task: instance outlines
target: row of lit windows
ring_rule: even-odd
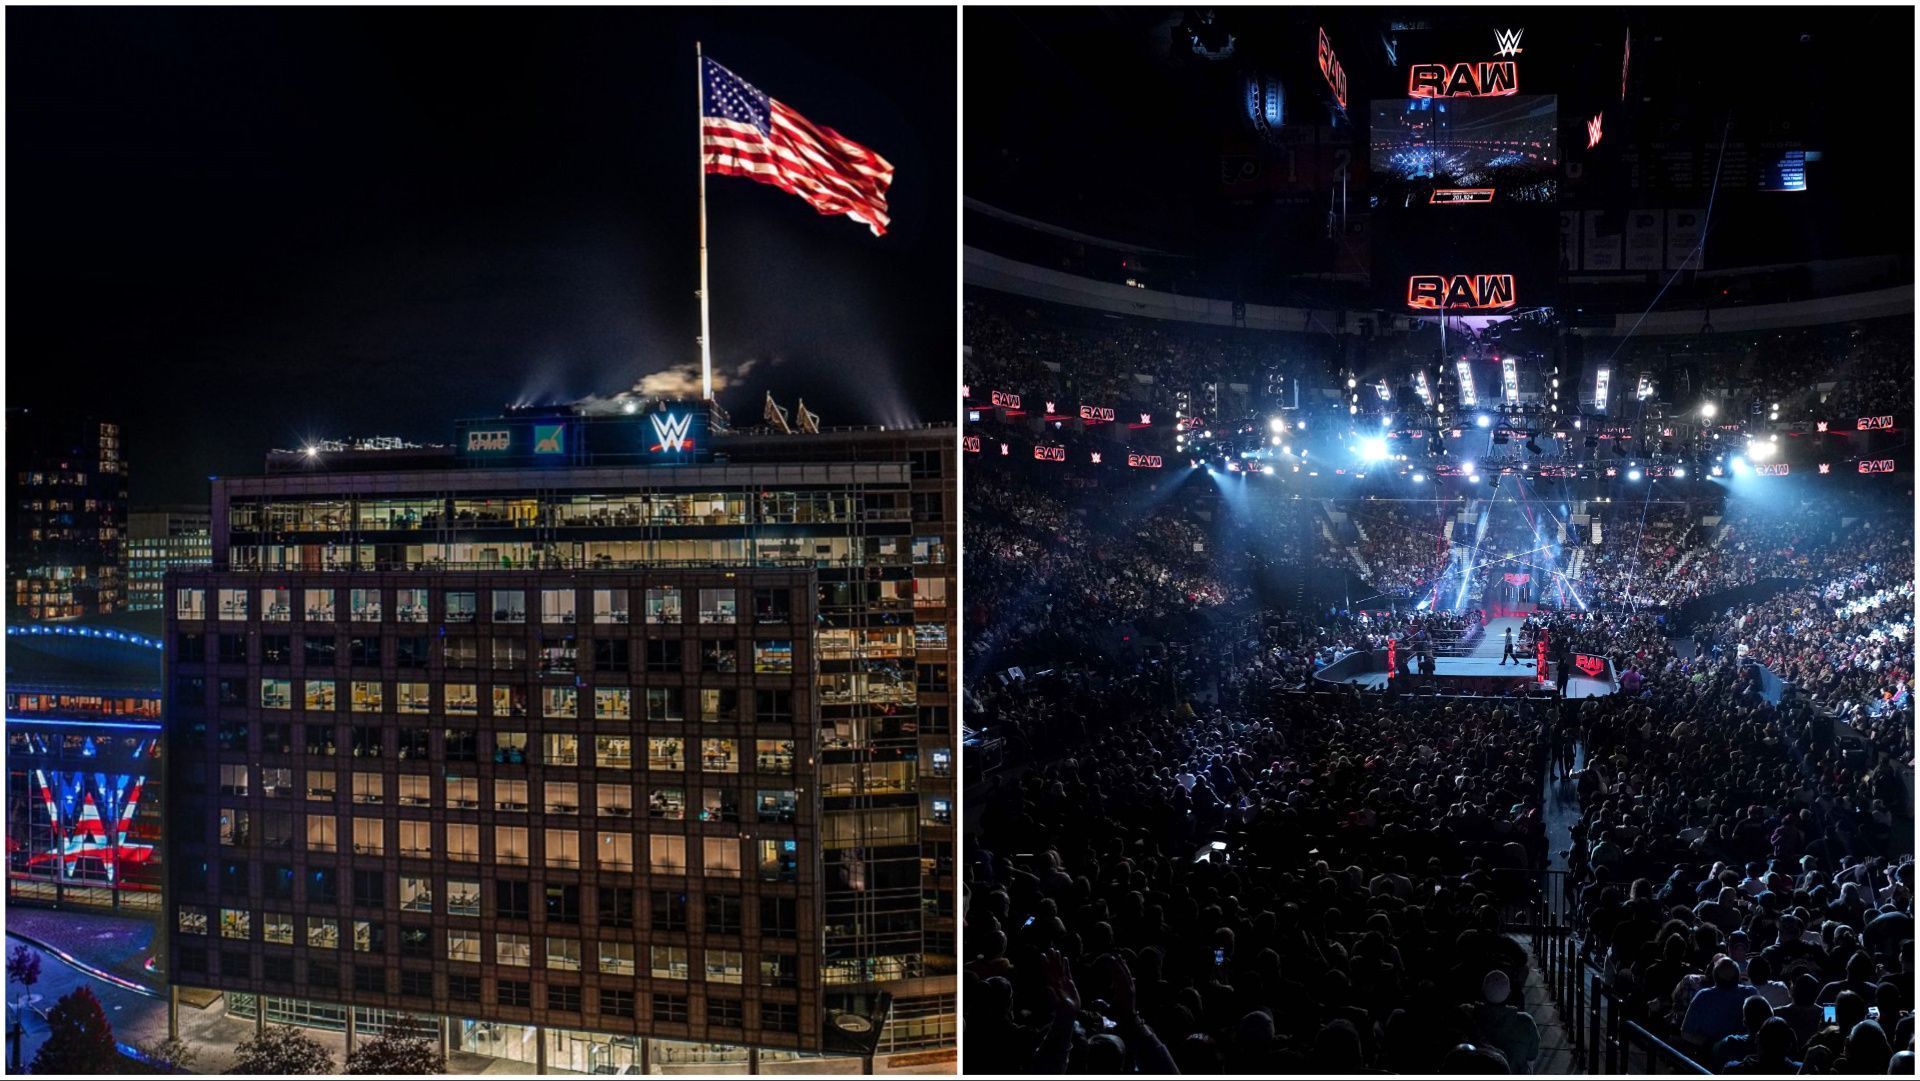
[[[354,622],[383,622],[387,611],[400,623],[429,623],[433,590],[422,588],[352,588],[348,590],[348,617]],[[480,601],[486,601],[487,622],[521,624],[529,622],[528,589],[495,589],[487,591],[445,591],[441,619],[449,624],[478,622]],[[698,621],[702,626],[740,623],[739,591],[731,587],[698,589]],[[579,589],[553,588],[534,591],[540,624],[580,624]],[[644,617],[648,624],[679,624],[684,622],[684,589],[664,586],[644,589]],[[627,624],[631,619],[628,589],[592,589],[587,609],[594,624]],[[791,591],[782,587],[752,590],[754,622],[783,623],[791,621]],[[303,588],[299,608],[307,622],[338,622],[337,588]],[[294,590],[282,586],[258,589],[260,618],[267,622],[292,622],[295,615]],[[215,590],[215,611],[220,621],[248,621],[253,589],[223,587]],[[208,590],[184,586],[176,591],[175,614],[178,619],[200,621],[208,618]],[[384,601],[391,594],[391,607]]]
[[[523,779],[495,778],[491,784],[491,808],[499,812],[578,816],[583,808],[603,818],[634,818],[635,790],[631,784],[602,782],[585,787],[574,781],[531,782]],[[355,805],[382,805],[391,798],[402,807],[480,808],[479,778],[446,776],[440,803],[434,803],[429,777],[414,775],[397,776],[397,792],[390,795],[386,777],[380,773],[354,772],[349,779],[351,800]],[[741,821],[740,792],[731,788],[706,788],[698,805],[689,808],[687,788],[656,786],[649,793],[642,817],[667,821],[734,822]],[[761,823],[792,823],[798,815],[798,792],[792,788],[755,790],[753,817]],[[242,808],[221,811],[222,844],[244,847],[254,840],[252,811]],[[339,782],[333,772],[307,771],[305,793],[307,800],[335,801]],[[290,769],[262,769],[262,793],[269,797],[296,798]],[[271,847],[290,843],[292,827],[286,812],[266,812],[264,842]],[[222,794],[246,795],[247,789],[244,766],[223,766]],[[414,855],[427,851],[428,841],[422,836],[415,847],[402,829],[401,854]],[[583,802],[582,791],[593,794],[594,802]]]
[[[342,820],[330,815],[303,815],[303,831],[307,853],[336,853],[348,848],[357,856],[384,856],[390,853],[409,860],[442,858],[458,862],[477,862],[483,827],[473,824],[350,817],[351,837],[341,837]],[[543,848],[541,866],[623,872],[637,870],[634,833],[550,828],[542,830]],[[645,869],[659,874],[687,874],[687,837],[679,835],[643,834],[649,857]],[[700,838],[704,849],[703,870],[707,877],[739,877],[739,839],[735,837]],[[531,829],[523,826],[495,825],[493,858],[499,863],[527,866]],[[219,844],[231,848],[251,848],[254,840],[251,815],[247,810],[227,808],[221,811]],[[791,794],[764,793],[769,800],[791,799]],[[267,847],[286,847],[292,837],[269,837],[282,843]]]
[[[272,502],[234,501],[228,511],[229,527],[238,532],[314,532],[515,529],[544,527],[631,528],[765,524],[822,524],[903,520],[908,509],[904,492],[770,491],[749,495],[742,493],[653,493],[629,495],[586,495],[539,498],[441,498],[330,500]]]
[[[572,733],[543,733],[538,743],[530,745],[528,732],[494,732],[488,760],[497,765],[538,765],[573,768],[591,764],[606,769],[642,769],[661,772],[687,772],[689,750],[697,753],[700,773],[735,774],[742,772],[742,750],[749,741],[730,738],[683,739],[675,736],[646,737],[642,759],[640,741],[627,736],[595,736],[584,743],[594,752],[591,762],[582,754],[583,740]],[[752,772],[788,775],[794,768],[795,744],[794,739],[753,739],[755,755]],[[472,731],[448,730],[442,744],[446,762],[479,762],[479,736]],[[223,765],[222,791],[242,795],[247,794],[247,765]],[[336,753],[333,732],[308,730],[308,753],[331,756]],[[365,746],[370,750],[364,757],[378,758],[379,733],[354,729],[354,757],[363,757],[358,748]],[[292,786],[286,767],[262,767],[262,776]],[[402,759],[425,760],[428,756],[424,737],[411,757],[404,746],[398,754]],[[243,728],[237,733],[222,733],[237,750],[247,746]],[[267,795],[278,795],[277,785],[269,784]],[[229,781],[226,771],[240,771]]]
[[[298,637],[299,657],[304,668],[371,667],[430,668],[436,639],[428,634],[387,636],[349,635],[343,652],[339,636],[309,632]],[[578,640],[571,631],[541,635],[532,658],[542,674],[570,674],[576,671],[623,672],[633,666],[633,638],[619,632]],[[700,671],[727,674],[740,672],[741,643],[737,638],[703,637],[696,639],[657,637],[645,639],[643,662],[648,673],[681,673],[688,642],[696,648]],[[441,660],[447,669],[490,668],[497,671],[525,671],[530,664],[528,637],[515,634],[478,637],[471,635],[442,635]],[[763,674],[790,674],[793,670],[793,639],[752,639],[752,671]],[[287,634],[261,634],[257,658],[263,665],[292,665],[295,660],[295,638]],[[246,633],[222,633],[213,639],[217,649],[212,659],[221,664],[246,664],[252,658]],[[206,634],[184,631],[176,636],[173,660],[198,665],[209,660]],[[906,629],[886,633],[888,642],[905,643]],[[859,651],[860,656],[883,659],[887,653]],[[843,648],[840,658],[852,657],[857,651]]]
[[[81,694],[44,692],[10,691],[6,696],[8,715],[49,714],[80,716],[95,716],[157,718],[161,717],[161,703],[158,696]]]
[[[735,567],[745,565],[831,568],[941,564],[947,562],[945,545],[936,538],[874,537],[753,537],[628,540],[439,542],[399,544],[252,544],[241,534],[228,549],[227,560],[232,568],[273,571],[432,570],[543,568],[590,570],[686,566]]]
[[[583,698],[591,698],[594,720],[624,720],[633,718],[633,687],[592,687],[584,696],[580,687],[548,686],[538,688],[541,718],[580,719]],[[394,681],[393,712],[404,714],[478,715],[480,698],[477,683],[440,684]],[[346,701],[352,713],[387,713],[386,681],[348,680]],[[301,707],[308,711],[330,712],[339,709],[339,680],[302,678]],[[648,719],[669,722],[685,719],[675,711],[682,705],[682,688],[644,688]],[[527,716],[527,687],[516,685],[490,685],[492,717]],[[701,719],[712,721],[738,719],[739,692],[715,689],[701,690]],[[291,710],[295,701],[290,678],[260,678],[258,702],[263,710]],[[766,662],[759,661],[761,643],[756,643],[756,673],[791,673],[791,642],[767,643]],[[436,709],[432,691],[438,685],[443,691],[441,705]]]

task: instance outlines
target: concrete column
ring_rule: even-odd
[[[264,1036],[266,1007],[265,1004],[265,995],[256,993],[254,997],[255,1013],[255,1037]]]
[[[346,1007],[345,1052],[348,1057],[355,1051],[356,1042],[356,1015],[353,1007],[350,1005]]]
[[[751,1075],[756,1075],[760,1073],[760,1052],[758,1047],[749,1047],[748,1072]]]
[[[453,1020],[450,1016],[442,1015],[438,1021],[440,1052],[443,1058],[449,1057],[451,1051],[450,1044],[450,1036]]]
[[[169,981],[168,1008],[168,1038],[176,1041],[179,1037],[179,1017],[178,1013],[179,999],[179,987]]]
[[[545,1026],[535,1026],[536,1038],[536,1046],[535,1075],[544,1075],[547,1071],[547,1046],[545,1041],[546,1031]]]

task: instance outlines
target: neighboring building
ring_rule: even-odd
[[[704,409],[680,404],[667,411],[595,418],[550,411],[459,424],[453,448],[273,454],[266,475],[213,483],[213,570],[168,576],[170,770],[175,788],[172,965],[176,985],[227,991],[230,1011],[312,1024],[371,1033],[397,1012],[444,1019],[448,1045],[555,1070],[835,1070],[835,1056],[873,1054],[877,1069],[951,1068],[955,1037],[952,668],[955,476],[953,427],[786,435],[709,432]]]
[[[128,516],[127,608],[133,611],[160,611],[163,607],[163,577],[167,570],[205,568],[211,563],[210,513],[205,507],[179,506],[132,510]]]
[[[158,614],[145,621],[117,617],[74,623],[9,625],[6,640],[7,830],[7,904],[96,907],[161,916],[164,874],[161,694],[163,669]]]
[[[115,613],[125,607],[125,539],[127,508],[127,476],[117,424],[20,409],[8,413],[7,458],[9,497],[7,566],[10,622],[70,620]]]

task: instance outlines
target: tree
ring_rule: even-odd
[[[291,1075],[319,1075],[333,1073],[334,1065],[330,1053],[316,1041],[292,1026],[270,1026],[259,1035],[240,1044],[230,1072],[238,1074]]]
[[[75,1075],[98,1075],[125,1072],[126,1060],[119,1054],[110,1024],[98,1000],[87,987],[82,986],[60,999],[46,1015],[50,1034],[36,1054],[29,1071],[36,1074]]]
[[[447,1064],[431,1026],[404,1015],[393,1020],[381,1034],[359,1044],[347,1058],[345,1073],[356,1075],[417,1075],[446,1073]]]
[[[26,994],[38,980],[41,969],[41,960],[38,951],[24,945],[17,945],[8,955],[6,972],[8,981],[23,984],[23,1006]]]

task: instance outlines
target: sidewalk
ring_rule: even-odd
[[[148,917],[68,909],[43,909],[9,905],[5,911],[6,931],[66,952],[88,964],[141,985],[164,991],[166,983],[162,972],[146,969],[146,963],[158,946],[158,913]],[[155,958],[155,965],[164,966],[164,958]]]

